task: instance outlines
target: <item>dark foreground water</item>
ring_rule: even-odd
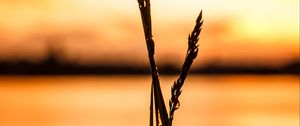
[[[43,76],[39,77],[35,76],[2,76],[0,79],[0,126],[128,126],[147,126],[149,123],[149,110],[150,84],[151,80],[150,76]],[[180,109],[175,113],[174,126],[299,126],[299,77],[286,75],[270,76],[247,75],[215,76],[192,75],[188,77],[187,81],[183,89],[182,97],[180,97],[181,105]],[[174,76],[161,76],[163,92],[164,90],[165,100],[169,99],[170,87],[176,77]]]

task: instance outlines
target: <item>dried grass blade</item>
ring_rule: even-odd
[[[140,11],[142,19],[144,31],[146,42],[148,53],[148,57],[149,59],[152,76],[152,85],[154,89],[153,90],[154,95],[155,107],[159,109],[155,109],[156,114],[157,116],[159,112],[159,118],[156,118],[161,120],[163,126],[170,126],[168,115],[165,105],[163,97],[160,86],[159,77],[158,79],[158,74],[155,61],[154,58],[154,42],[152,38],[152,32],[151,19],[150,4],[150,0],[137,0],[139,4]],[[151,116],[151,112],[153,115],[153,108],[150,107],[150,117]],[[150,118],[150,121],[153,121],[153,117],[151,117]],[[153,102],[149,103],[153,105]],[[152,123],[150,122],[150,125],[154,123]]]

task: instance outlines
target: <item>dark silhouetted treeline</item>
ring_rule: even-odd
[[[59,63],[55,58],[51,57],[46,60],[40,63],[33,63],[24,61],[14,62],[8,62],[0,61],[0,75],[66,75],[64,74],[70,75],[93,74],[147,74],[151,71],[146,67],[127,64],[117,65],[102,64],[89,66],[85,65],[81,65],[69,63]],[[285,66],[280,68],[254,67],[240,67],[232,66],[228,67],[228,66],[221,67],[213,65],[208,65],[204,67],[198,67],[200,68],[193,67],[190,73],[197,74],[300,74],[299,69],[300,71],[300,61],[295,61]],[[166,65],[158,68],[161,74],[179,74],[179,66],[171,65]]]

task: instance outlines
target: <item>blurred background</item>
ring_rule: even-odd
[[[0,119],[0,126],[61,126],[128,125],[139,126],[148,124],[151,78],[149,72],[149,65],[137,0],[11,0],[0,0]],[[199,12],[203,10],[204,24],[199,43],[200,52],[191,69],[191,74],[188,78],[181,99],[181,107],[175,114],[174,126],[188,125],[193,126],[299,126],[299,71],[300,67],[299,48],[299,0],[220,0],[214,1],[192,0],[152,0],[152,13],[153,33],[156,46],[156,60],[161,77],[162,85],[166,102],[169,98],[170,88],[181,68],[186,52],[188,35],[192,30]]]

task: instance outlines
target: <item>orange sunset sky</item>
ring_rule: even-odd
[[[23,60],[35,62],[40,62],[47,58],[50,49],[57,57],[60,61],[90,65],[102,63],[113,63],[148,64],[147,55],[140,16],[138,6],[136,0],[0,0],[0,61],[14,61]],[[187,36],[192,30],[197,16],[202,8],[205,22],[200,38],[200,51],[195,65],[199,66],[211,63],[215,63],[221,65],[239,65],[250,66],[254,65],[279,67],[286,64],[299,59],[299,0],[217,0],[213,1],[203,0],[151,0],[152,4],[152,11],[153,33],[156,44],[156,56],[158,64],[170,64],[179,65],[183,62],[187,46]]]

